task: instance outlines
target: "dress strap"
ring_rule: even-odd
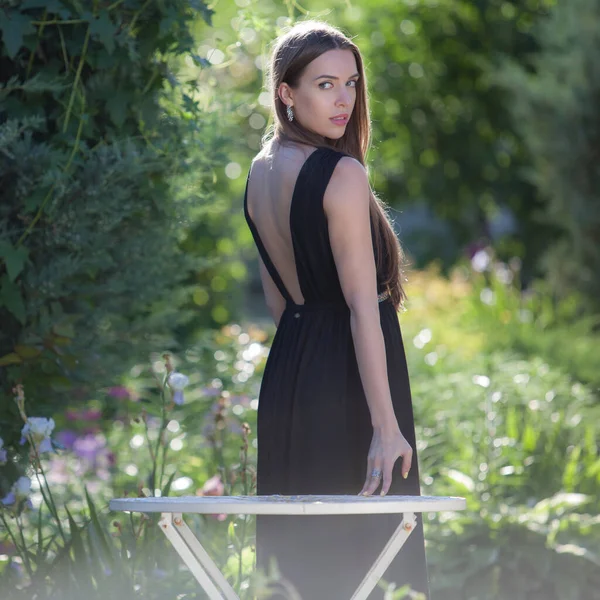
[[[280,276],[267,252],[256,227],[251,218],[248,210],[247,201],[248,186],[250,177],[250,170],[249,170],[246,182],[244,201],[244,214],[258,249],[260,255],[270,275],[281,294],[288,304],[293,303],[293,299],[287,290]]]

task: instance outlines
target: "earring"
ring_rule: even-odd
[[[287,113],[288,119],[290,122],[293,121],[294,117],[294,114],[291,106],[289,105],[287,105]]]

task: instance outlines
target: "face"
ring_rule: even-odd
[[[280,97],[285,104],[292,106],[294,117],[302,126],[327,138],[340,139],[344,134],[356,102],[356,88],[359,77],[355,56],[351,50],[334,49],[324,53],[307,65],[296,89],[292,89],[285,83],[281,84],[278,91]],[[345,119],[333,119],[339,115],[345,115]]]

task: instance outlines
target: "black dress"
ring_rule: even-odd
[[[305,303],[296,305],[283,283],[248,212],[248,176],[244,201],[244,214],[263,262],[286,302],[266,363],[259,396],[257,435],[258,442],[257,491],[258,495],[335,494],[358,494],[365,480],[368,450],[372,439],[371,420],[357,365],[350,324],[350,313],[342,292],[329,240],[327,222],[322,203],[325,190],[337,163],[346,154],[329,148],[317,148],[305,161],[299,172],[290,204],[289,222],[298,279]],[[257,565],[266,570],[274,556],[282,576],[291,582],[304,600],[348,600],[399,523],[401,515],[336,515],[332,516],[257,516]],[[389,384],[394,408],[401,431],[413,449],[413,462],[407,480],[401,477],[401,458],[396,462],[390,494],[420,495],[419,476],[412,404],[406,360],[397,314],[389,298],[379,302],[381,327],[384,335]],[[429,597],[427,571],[421,515],[417,514],[417,526],[382,578],[401,586],[406,584]],[[382,589],[376,588],[368,598],[383,598]]]

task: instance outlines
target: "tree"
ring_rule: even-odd
[[[568,3],[558,3],[552,12],[536,27],[535,37],[540,49],[523,64],[507,60],[496,78],[512,95],[509,105],[515,128],[526,144],[533,166],[526,173],[527,178],[540,192],[547,208],[539,218],[559,231],[559,235],[547,247],[542,263],[551,289],[559,298],[573,292],[580,292],[588,309],[598,311],[600,307],[600,105],[600,67],[597,60],[600,49],[598,30],[600,4],[599,0],[575,0]]]

